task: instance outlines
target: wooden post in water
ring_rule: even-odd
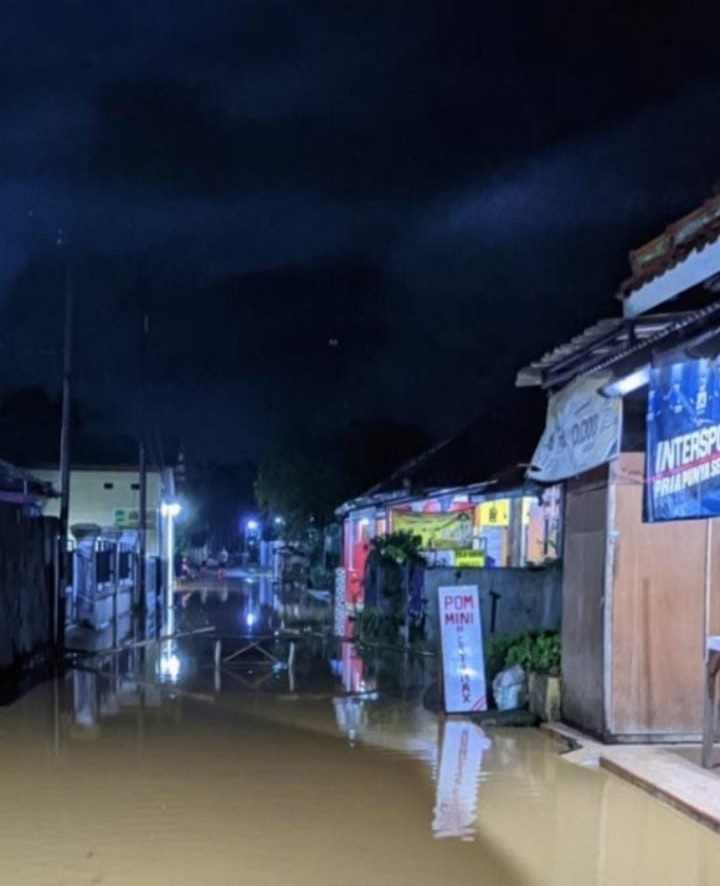
[[[220,693],[222,686],[221,672],[222,658],[222,642],[219,638],[214,641],[214,684],[215,692]]]

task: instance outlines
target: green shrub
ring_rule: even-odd
[[[507,650],[506,667],[518,664],[522,666],[526,673],[558,674],[560,670],[561,658],[561,644],[559,632],[549,631],[543,632],[531,631],[517,637]]]
[[[376,607],[366,606],[354,617],[354,638],[362,642],[395,645],[399,639],[398,634],[401,623],[401,619]]]

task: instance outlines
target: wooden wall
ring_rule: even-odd
[[[611,557],[611,636],[606,638],[611,654],[607,735],[618,740],[656,740],[698,737],[702,720],[704,645],[706,633],[720,630],[720,521],[695,520],[656,524],[642,524],[643,453],[624,453],[610,470],[610,502],[615,541]]]
[[[563,679],[563,716],[566,721],[590,732],[600,735],[604,733],[604,697],[603,688],[604,642],[603,600],[607,520],[607,472],[603,469],[568,483],[566,500],[563,575],[562,665]]]

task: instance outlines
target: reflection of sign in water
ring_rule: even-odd
[[[393,513],[393,530],[407,532],[420,537],[422,547],[426,549],[441,549],[470,548],[472,539],[472,512],[467,510],[450,513],[425,513],[397,511]]]
[[[466,721],[446,721],[442,727],[441,752],[436,788],[436,800],[432,827],[435,838],[459,838],[467,840],[473,839],[473,827],[476,817],[478,784],[481,771],[483,751],[490,747],[491,743],[478,726]]]
[[[438,601],[440,624],[444,698],[445,711],[449,713],[485,710],[487,706],[481,620],[477,586],[459,585],[438,588]]]
[[[355,741],[362,729],[364,719],[363,715],[364,701],[357,697],[337,697],[333,699],[337,723],[342,732],[348,737],[351,742]]]

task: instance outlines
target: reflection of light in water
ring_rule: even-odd
[[[97,698],[98,693],[97,686],[97,678],[95,674],[78,670],[73,670],[74,721],[77,725],[87,728],[95,727],[97,721],[98,709]]]
[[[161,656],[160,663],[160,672],[163,677],[167,677],[174,682],[178,679],[181,667],[180,658],[174,653]]]
[[[480,728],[467,721],[445,721],[442,728],[440,764],[436,784],[436,801],[432,826],[433,833],[436,838],[460,838],[466,840],[473,840],[473,828],[477,812],[477,792],[481,773],[483,752],[492,744]]]
[[[333,703],[335,708],[336,718],[341,731],[346,734],[350,742],[354,743],[362,726],[362,722],[363,704],[362,700],[355,698],[334,698]]]

